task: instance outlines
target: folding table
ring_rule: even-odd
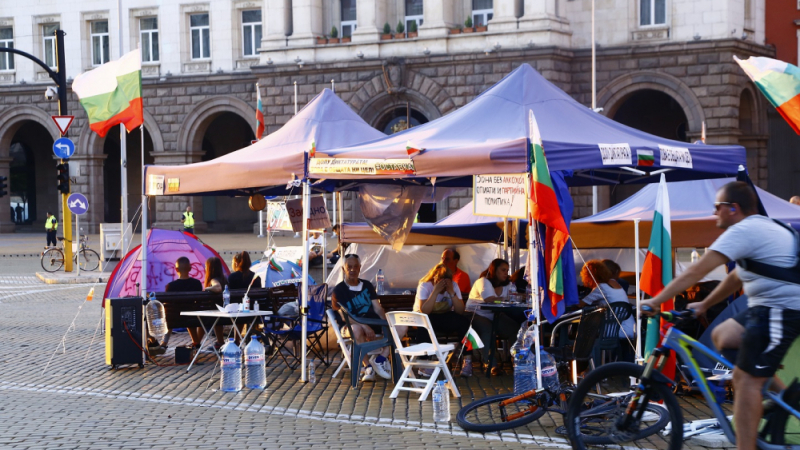
[[[235,334],[240,338],[240,348],[244,349],[245,341],[242,337],[236,324],[236,319],[252,318],[251,322],[249,325],[248,330],[252,329],[256,321],[259,317],[271,315],[272,311],[267,310],[263,311],[236,311],[232,312],[220,311],[207,310],[203,311],[183,311],[180,315],[193,316],[198,318],[200,323],[204,330],[205,334],[199,346],[200,349],[204,348],[207,340],[209,339],[210,333],[221,319],[227,318],[231,320]],[[214,318],[214,322],[210,327],[206,327],[206,325],[202,319],[204,317]],[[200,352],[198,350],[187,369],[187,373],[198,358]],[[215,351],[215,355],[220,359],[219,353]]]

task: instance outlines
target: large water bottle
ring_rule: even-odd
[[[258,336],[252,336],[250,342],[245,348],[244,352],[245,362],[245,387],[252,389],[262,389],[266,386],[265,367],[265,348],[260,342]]]
[[[154,293],[150,293],[149,301],[146,307],[146,315],[149,331],[160,343],[168,332],[168,330],[165,315],[164,305],[156,299]]]
[[[551,392],[557,392],[560,386],[555,358],[542,348],[540,348],[542,379],[542,383],[545,388]],[[534,375],[535,373],[535,365],[534,367]]]
[[[449,393],[444,381],[438,381],[432,391],[433,405],[433,418],[434,422],[441,422],[448,423],[450,420]]]
[[[530,354],[530,337],[528,332],[527,323],[523,323],[518,333],[517,338],[511,349],[512,358],[514,365],[514,391],[515,395],[521,394],[533,389],[535,385],[533,382],[534,366],[532,366],[532,358]]]
[[[223,307],[227,307],[230,303],[230,292],[228,287],[227,284],[224,288],[223,293]]]
[[[376,281],[377,287],[376,285],[377,292],[380,296],[381,295],[385,294],[385,277],[383,272],[380,268],[376,276]]]
[[[311,385],[316,383],[316,377],[315,364],[313,359],[309,361],[308,377],[308,381]]]
[[[230,338],[228,342],[220,349],[221,355],[221,385],[220,389],[225,392],[237,392],[241,390],[242,386],[242,355],[240,349],[235,343],[233,338]]]

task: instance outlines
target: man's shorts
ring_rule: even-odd
[[[736,366],[747,373],[756,377],[772,377],[776,372],[789,348],[800,333],[800,310],[770,308],[765,306],[755,306],[747,309],[737,314],[734,319],[746,329],[736,362]]]

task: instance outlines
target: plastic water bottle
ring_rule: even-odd
[[[691,263],[695,263],[699,258],[699,254],[697,250],[698,249],[693,249],[691,253]]]
[[[376,276],[376,281],[377,287],[376,285],[377,292],[380,296],[381,295],[385,294],[385,277],[383,272],[380,268]]]
[[[309,363],[309,367],[308,372],[309,370],[308,377],[308,382],[311,384],[315,384],[316,382],[315,364],[313,358]]]
[[[243,312],[249,312],[250,310],[250,301],[249,297],[245,294],[242,299],[242,308]]]
[[[450,421],[449,392],[444,381],[438,381],[432,392],[433,402],[433,418],[434,422],[442,422],[446,423]]]
[[[534,362],[530,352],[530,335],[529,330],[524,322],[518,333],[516,342],[512,346],[511,350],[514,366],[514,394],[518,395],[534,389],[535,385],[533,376],[535,368]]]
[[[560,386],[555,358],[542,348],[540,348],[542,379],[542,383],[545,388],[551,392],[557,392]],[[534,367],[534,374],[535,372],[535,365]]]
[[[237,392],[241,390],[242,386],[242,354],[239,348],[235,343],[233,338],[230,338],[228,342],[221,348],[221,377],[220,381],[221,385],[220,389],[225,392]]]
[[[250,342],[245,348],[244,352],[245,364],[245,387],[252,389],[262,389],[266,386],[265,365],[265,348],[260,342],[258,336],[252,336]]]
[[[149,299],[146,309],[146,315],[149,331],[159,341],[163,340],[164,336],[168,333],[168,330],[165,315],[164,305],[156,299],[154,293],[151,293]]]
[[[228,287],[227,284],[224,288],[223,293],[223,307],[227,307],[230,303],[230,292]]]

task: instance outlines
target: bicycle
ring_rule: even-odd
[[[98,253],[88,247],[88,235],[81,235],[79,242],[79,248],[73,259],[75,263],[79,265],[80,270],[93,271],[98,269],[100,262],[100,257]],[[65,259],[63,248],[65,238],[57,237],[59,243],[57,247],[49,247],[44,250],[41,255],[41,265],[44,270],[48,272],[54,272],[59,270],[63,267]]]
[[[639,432],[645,409],[653,401],[661,401],[668,412],[671,423],[671,429],[666,439],[670,450],[680,449],[683,444],[683,416],[676,397],[669,386],[675,384],[661,373],[670,352],[675,352],[680,362],[686,366],[727,438],[735,444],[735,434],[722,405],[726,400],[725,384],[729,379],[734,365],[712,350],[673,327],[667,331],[660,344],[652,353],[643,366],[630,363],[613,363],[605,365],[589,373],[575,389],[570,400],[565,424],[573,449],[586,449],[588,445],[610,442],[617,444],[630,443],[644,438]],[[796,379],[784,392],[773,392],[768,390],[771,382],[766,383],[762,395],[775,406],[765,410],[763,422],[758,437],[758,447],[765,450],[776,450],[789,448],[800,449],[800,445],[787,445],[787,431],[794,435],[800,419],[800,384]],[[612,411],[599,411],[593,403],[591,392],[597,385],[614,386],[621,392],[629,392],[624,402],[619,402]],[[728,369],[723,373],[707,378],[692,356],[694,351],[702,354]],[[656,315],[671,323],[692,316],[693,311],[664,311]]]

